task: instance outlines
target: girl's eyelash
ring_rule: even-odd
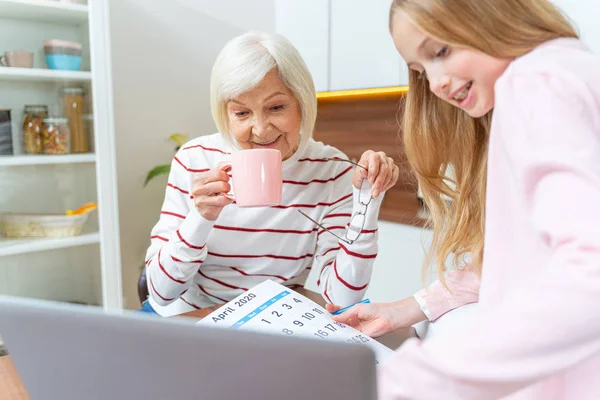
[[[437,52],[436,57],[442,57],[446,55],[449,49],[447,45],[445,46],[443,46],[441,50]]]

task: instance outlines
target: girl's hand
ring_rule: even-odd
[[[357,304],[341,314],[332,316],[334,320],[350,326],[362,332],[371,337],[378,337],[393,331],[403,328],[407,328],[426,319],[418,304],[412,296],[403,300],[391,303],[381,303]],[[327,304],[326,307],[329,312],[333,312],[342,308],[335,305]]]

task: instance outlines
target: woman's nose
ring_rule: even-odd
[[[252,128],[252,134],[256,136],[264,136],[267,132],[268,134],[269,127],[269,123],[268,119],[259,117],[255,117],[253,121]]]

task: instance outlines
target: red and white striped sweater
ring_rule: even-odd
[[[323,297],[329,302],[343,306],[353,303],[363,298],[371,277],[372,268],[377,252],[377,219],[383,195],[370,202],[362,235],[351,245],[338,241],[336,237],[317,227],[296,210],[302,210],[313,218],[341,235],[349,222],[354,209],[358,209],[358,192],[351,183],[354,166],[348,163],[322,160],[335,157],[346,158],[339,150],[311,139],[307,145],[283,163],[283,193],[281,205],[267,208],[240,208],[233,204],[225,207],[215,222],[204,219],[196,209],[190,194],[192,174],[216,168],[219,163],[230,159],[231,148],[218,134],[196,138],[182,147],[174,158],[159,221],[152,230],[151,243],[146,258],[150,305],[161,315],[167,316],[229,301],[244,291],[270,278],[285,285],[304,284],[307,278],[316,280]]]

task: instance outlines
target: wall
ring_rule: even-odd
[[[581,38],[592,51],[600,56],[600,24],[598,24],[598,18],[600,15],[600,1],[596,0],[552,0],[572,21],[580,33]]]
[[[209,82],[212,65],[219,51],[228,40],[247,30],[273,31],[274,27],[274,0],[225,0],[200,2],[192,0],[119,0],[110,2],[110,12],[118,182],[124,296],[126,308],[139,308],[136,285],[149,241],[149,233],[157,219],[164,195],[166,178],[157,179],[144,189],[142,185],[147,171],[157,164],[170,162],[175,148],[167,139],[170,133],[188,132],[192,137],[216,132],[210,113],[209,100]]]

